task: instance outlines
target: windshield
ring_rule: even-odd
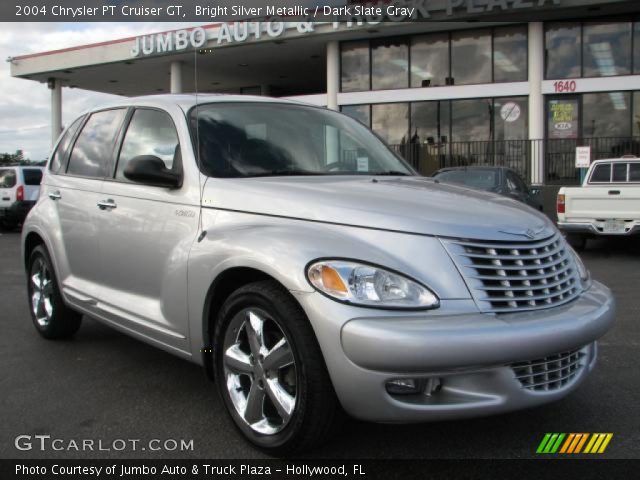
[[[498,172],[494,170],[472,169],[468,170],[451,170],[442,172],[435,175],[435,176],[439,181],[464,185],[471,188],[490,191],[498,188]]]
[[[0,169],[0,188],[11,188],[15,186],[17,181],[17,177],[15,169]]]
[[[325,109],[294,105],[244,103],[217,103],[200,105],[191,110],[190,121],[193,138],[199,139],[200,167],[205,175],[217,177],[235,177],[301,175],[414,175],[412,169],[390,151],[384,143],[358,122],[344,115]]]

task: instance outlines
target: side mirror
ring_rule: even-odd
[[[182,184],[182,175],[167,169],[163,161],[158,157],[151,155],[143,155],[132,158],[125,168],[123,173],[126,178],[135,182],[150,185],[171,188],[179,188]]]
[[[537,196],[540,194],[541,190],[539,187],[531,187],[529,190],[530,195],[533,196]]]

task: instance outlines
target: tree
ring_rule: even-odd
[[[32,164],[31,160],[25,158],[23,150],[19,149],[13,154],[7,153],[0,153],[0,165],[28,165]]]

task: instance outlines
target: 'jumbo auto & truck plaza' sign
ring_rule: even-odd
[[[352,4],[341,6],[292,7],[291,16],[302,17],[310,21],[294,22],[285,22],[272,17],[265,21],[236,21],[232,23],[221,23],[217,30],[209,31],[199,27],[188,30],[181,30],[137,37],[131,52],[132,57],[169,53],[182,50],[202,48],[213,40],[218,46],[233,43],[280,37],[287,31],[294,30],[302,34],[313,34],[318,26],[329,24],[336,30],[340,28],[365,25],[373,25],[386,21],[426,20],[437,17],[451,19],[460,14],[481,14],[519,11],[540,7],[560,5],[561,0],[393,0],[379,4]],[[216,18],[234,16],[244,13],[254,18],[263,15],[270,17],[268,7],[255,7],[249,12],[234,12],[232,6],[196,7],[196,15],[208,18]]]

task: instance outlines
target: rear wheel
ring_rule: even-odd
[[[60,293],[50,257],[44,246],[40,245],[34,249],[30,256],[28,271],[28,283],[27,287],[31,316],[36,330],[44,337],[50,339],[58,339],[71,337],[80,328],[82,315],[66,306]]]
[[[214,336],[215,370],[219,392],[234,423],[248,440],[269,454],[284,455],[311,448],[327,439],[337,427],[341,411],[313,331],[303,311],[286,290],[274,281],[263,281],[250,284],[237,290],[227,299],[219,315]]]

